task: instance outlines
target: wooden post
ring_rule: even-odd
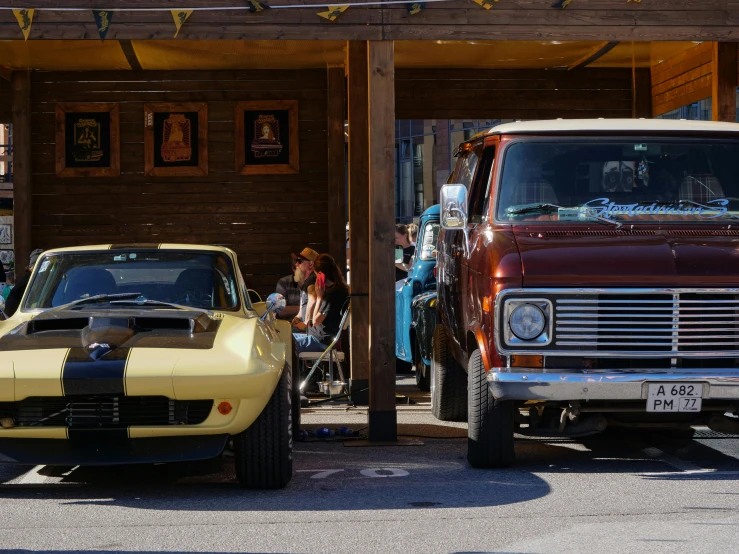
[[[19,279],[27,265],[32,247],[36,248],[44,246],[31,244],[32,219],[31,155],[31,118],[30,95],[30,71],[12,71],[11,76],[11,94],[13,145],[13,153],[14,237],[16,273]]]
[[[650,68],[639,68],[635,70],[634,86],[632,91],[633,99],[633,103],[632,118],[652,118],[652,96],[651,73]]]
[[[395,145],[394,43],[390,41],[369,41],[369,181],[370,263],[369,291],[370,295],[370,386],[369,413],[369,440],[375,442],[397,441],[397,418],[395,392],[395,299],[394,292],[395,274],[394,257],[395,173],[394,169]]]
[[[737,74],[737,43],[714,42],[712,60],[712,117],[713,121],[736,122]]]
[[[328,128],[328,197],[329,251],[344,274],[346,266],[346,232],[345,228],[346,216],[345,187],[345,153],[344,122],[345,72],[343,67],[332,67],[327,70],[328,88],[328,104],[327,108]]]
[[[369,150],[367,145],[368,131],[368,64],[367,41],[348,41],[347,46],[347,94],[349,149],[349,216],[350,238],[350,282],[352,295],[351,308],[350,343],[352,400],[355,404],[367,405],[369,401],[368,387],[369,383],[369,212],[367,199],[369,195]]]

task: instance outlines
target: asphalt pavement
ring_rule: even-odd
[[[430,416],[427,396],[418,395],[405,379],[398,390],[408,398],[398,407],[402,446],[366,447],[335,439],[321,440],[314,438],[296,444],[296,474],[287,490],[263,492],[242,491],[236,486],[232,457],[196,464],[92,468],[0,466],[0,554],[23,552],[66,554],[73,552],[196,552],[373,553],[377,552],[442,553],[530,553],[735,552],[739,538],[739,439],[700,429],[695,440],[674,440],[659,434],[623,435],[610,434],[575,440],[521,440],[516,443],[517,464],[508,470],[473,470],[465,462],[465,424],[441,424]],[[349,426],[361,431],[367,411],[340,405],[320,405],[304,414],[305,428]]]

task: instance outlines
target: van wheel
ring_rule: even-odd
[[[480,351],[476,349],[470,357],[468,368],[469,390],[468,423],[468,448],[467,459],[472,466],[478,468],[497,468],[506,467],[512,464],[515,458],[514,443],[514,402],[510,400],[504,401],[496,401],[490,393]]]
[[[441,325],[437,325],[434,330],[432,341],[432,359],[430,379],[430,384],[432,411],[433,416],[442,421],[465,421],[467,417],[467,382],[464,370],[454,359],[449,350],[446,332]]]
[[[287,365],[268,403],[262,412],[250,427],[233,438],[236,474],[241,486],[248,489],[277,489],[284,488],[292,478],[293,466],[293,444],[291,402],[292,398],[292,373]]]
[[[430,379],[431,369],[429,365],[425,364],[421,355],[420,346],[417,339],[414,342],[415,347],[414,356],[414,368],[417,387],[422,391],[426,392],[430,391]]]

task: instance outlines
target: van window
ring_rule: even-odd
[[[469,191],[478,161],[478,154],[474,151],[468,151],[461,155],[458,159],[454,174],[454,184],[463,184]]]

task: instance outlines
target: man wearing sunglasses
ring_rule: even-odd
[[[287,320],[292,320],[300,312],[301,296],[301,292],[300,288],[302,283],[298,278],[297,266],[305,261],[298,256],[291,254],[291,274],[282,277],[277,283],[275,292],[280,294],[286,299],[286,308],[277,314],[277,318]]]
[[[295,263],[293,281],[299,284],[300,288],[300,305],[299,310],[294,317],[292,323],[293,327],[304,330],[306,323],[304,315],[312,312],[310,293],[313,289],[316,280],[316,276],[313,269],[313,263],[317,259],[319,254],[314,250],[306,247],[298,254],[291,254]]]

